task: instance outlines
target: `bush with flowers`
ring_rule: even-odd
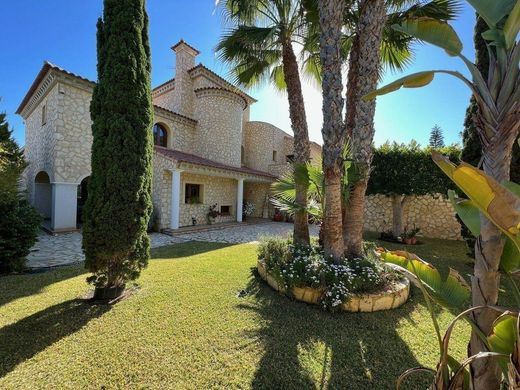
[[[289,291],[296,287],[310,287],[322,291],[320,302],[323,308],[332,311],[339,309],[342,304],[347,303],[352,295],[375,292],[384,288],[399,279],[399,275],[379,260],[375,254],[375,244],[365,243],[364,258],[344,259],[336,263],[333,258],[325,256],[321,247],[314,241],[310,247],[303,247],[293,246],[292,239],[270,238],[263,238],[260,242],[258,249],[258,258],[264,262],[267,272]]]

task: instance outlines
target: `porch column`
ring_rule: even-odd
[[[238,179],[237,192],[237,207],[236,214],[237,222],[242,222],[243,218],[242,212],[243,210],[243,189],[244,179],[240,178],[242,179]]]
[[[181,184],[180,177],[182,171],[177,169],[173,169],[175,170],[171,170],[172,175],[171,192],[171,214],[170,229],[179,229],[180,213],[180,190]]]
[[[52,185],[51,221],[51,227],[53,231],[64,231],[77,229],[76,221],[77,211],[77,199],[78,183],[63,183],[53,182]]]

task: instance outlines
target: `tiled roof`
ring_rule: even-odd
[[[64,74],[77,78],[81,80],[89,83],[93,85],[95,84],[95,82],[71,72],[68,71],[62,68],[47,61],[45,61],[40,71],[17,109],[16,114],[20,114],[23,109],[30,99],[49,70],[55,70]]]
[[[174,50],[179,46],[182,44],[186,45],[187,46],[191,49],[195,51],[198,55],[201,52],[186,42],[182,39],[181,40],[170,48],[173,50]]]
[[[173,159],[177,161],[210,167],[215,168],[243,173],[252,175],[261,176],[273,179],[277,177],[265,172],[253,169],[246,167],[236,167],[214,161],[207,159],[191,154],[158,146],[155,146],[155,151],[160,154],[168,158]]]
[[[170,79],[163,83],[157,86],[152,89],[152,92],[155,91],[160,88],[176,80],[174,79],[176,78],[171,78],[173,79]]]
[[[221,91],[228,92],[234,94],[242,99],[244,103],[244,109],[248,107],[248,102],[245,96],[238,90],[231,90],[226,88],[220,87],[216,87],[210,86],[212,87],[207,87],[199,88],[194,91],[196,93],[199,91]]]
[[[190,73],[200,69],[207,72],[216,77],[222,81],[228,86],[232,89],[235,89],[245,96],[248,99],[252,102],[256,102],[258,101],[240,89],[235,85],[231,83],[225,79],[221,76],[214,72],[210,69],[205,66],[201,63],[199,63],[199,64],[189,70]]]
[[[157,105],[153,105],[155,109],[162,110],[169,113],[187,120],[195,124],[197,123],[197,120],[179,113],[165,108]]]

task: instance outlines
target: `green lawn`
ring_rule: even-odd
[[[87,293],[86,274],[80,267],[68,267],[45,273],[0,278],[0,389],[80,389],[197,389],[220,388],[295,389],[333,388],[354,389],[392,389],[397,376],[407,368],[419,365],[433,366],[436,361],[436,348],[427,311],[416,289],[406,306],[393,311],[368,314],[344,313],[332,315],[275,293],[252,276],[252,267],[256,264],[255,246],[202,243],[188,243],[153,251],[153,259],[138,281],[138,290],[129,298],[113,306],[94,306],[80,299]],[[462,243],[425,239],[425,244],[417,247],[416,252],[445,269],[449,264],[466,274],[471,271]],[[454,355],[463,356],[468,329],[461,325],[451,345]],[[451,317],[445,313],[438,313],[444,327]],[[251,292],[243,298],[236,295],[242,288]],[[416,381],[409,388],[420,387]]]

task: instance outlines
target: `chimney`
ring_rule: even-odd
[[[174,110],[181,114],[191,117],[193,114],[193,83],[190,74],[187,72],[195,66],[195,58],[200,52],[181,39],[178,43],[170,48],[175,52],[175,85],[173,103]]]

